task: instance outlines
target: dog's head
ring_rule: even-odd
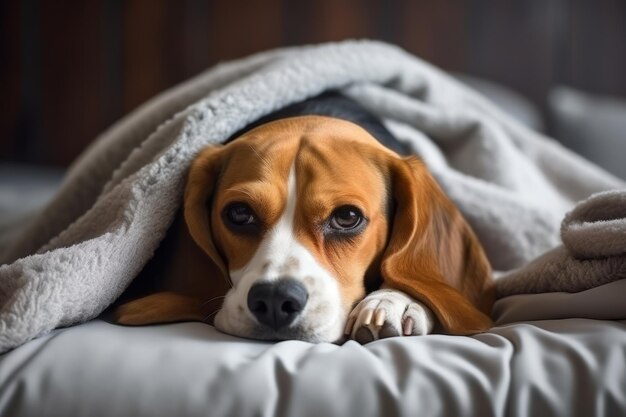
[[[216,327],[230,334],[261,339],[298,339],[312,341],[334,341],[340,338],[350,309],[382,280],[422,301],[436,313],[443,331],[458,334],[471,333],[485,328],[484,315],[478,310],[489,311],[492,295],[489,290],[489,265],[475,237],[453,204],[447,199],[421,162],[415,157],[402,158],[382,146],[364,130],[353,123],[329,117],[301,116],[274,121],[257,127],[227,145],[205,148],[192,164],[185,192],[184,214],[188,229],[194,241],[218,267],[224,276],[205,279],[230,279],[232,285],[215,320]]]

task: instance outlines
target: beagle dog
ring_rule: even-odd
[[[337,342],[347,336],[362,343],[391,336],[420,335],[437,332],[463,336],[487,330],[492,325],[489,315],[494,299],[494,287],[489,263],[475,234],[420,160],[416,156],[400,157],[404,150],[383,125],[353,101],[334,93],[328,93],[278,112],[251,125],[225,145],[209,146],[200,152],[189,169],[182,209],[155,258],[158,262],[144,271],[153,288],[142,296],[117,306],[113,314],[118,324],[133,325],[195,320],[210,323],[225,333],[250,338],[274,340],[295,339],[314,342]]]

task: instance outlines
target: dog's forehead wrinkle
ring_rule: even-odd
[[[298,145],[295,140],[287,140],[283,137],[275,137],[271,130],[265,134],[251,135],[245,135],[231,143],[234,148],[230,153],[232,157],[227,167],[231,174],[231,177],[239,179],[247,179],[251,181],[263,179],[274,183],[286,181],[287,175]]]
[[[329,174],[335,172],[337,169],[337,160],[338,154],[334,153],[324,152],[319,149],[311,148],[307,148],[298,153],[296,161],[298,167],[298,171],[300,172],[304,171],[308,177],[314,177],[321,173]]]
[[[323,179],[332,184],[341,184],[348,185],[352,183],[365,181],[358,175],[365,172],[376,173],[383,178],[383,165],[377,156],[377,152],[372,145],[349,138],[337,137],[326,137],[315,140],[309,137],[304,137],[295,159],[298,175],[303,177],[309,182]]]
[[[255,146],[254,147],[252,143],[247,143],[248,146],[251,151],[252,149],[253,154],[263,163],[267,162],[266,161],[266,160],[257,150]]]

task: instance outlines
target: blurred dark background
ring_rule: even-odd
[[[590,111],[609,107],[601,117],[609,117],[617,142],[625,143],[619,120],[626,118],[622,101],[626,95],[626,0],[441,0],[437,1],[395,0],[98,0],[83,1],[39,0],[5,1],[0,2],[0,85],[2,108],[0,115],[0,162],[67,166],[104,128],[152,96],[216,63],[275,47],[365,37],[392,42],[446,70],[489,80],[507,88],[528,104],[533,126],[566,141],[586,126],[584,117],[591,117]],[[603,134],[591,131],[592,139]]]

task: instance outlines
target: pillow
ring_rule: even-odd
[[[63,170],[54,168],[32,165],[24,165],[12,163],[0,163],[0,249],[9,242],[11,238],[21,230],[27,219],[44,206],[53,196],[60,184],[63,176]]]
[[[550,92],[548,101],[550,117],[554,125],[553,135],[566,146],[620,177],[626,179],[626,100],[607,96],[593,95],[567,87],[560,86],[555,88]]]

